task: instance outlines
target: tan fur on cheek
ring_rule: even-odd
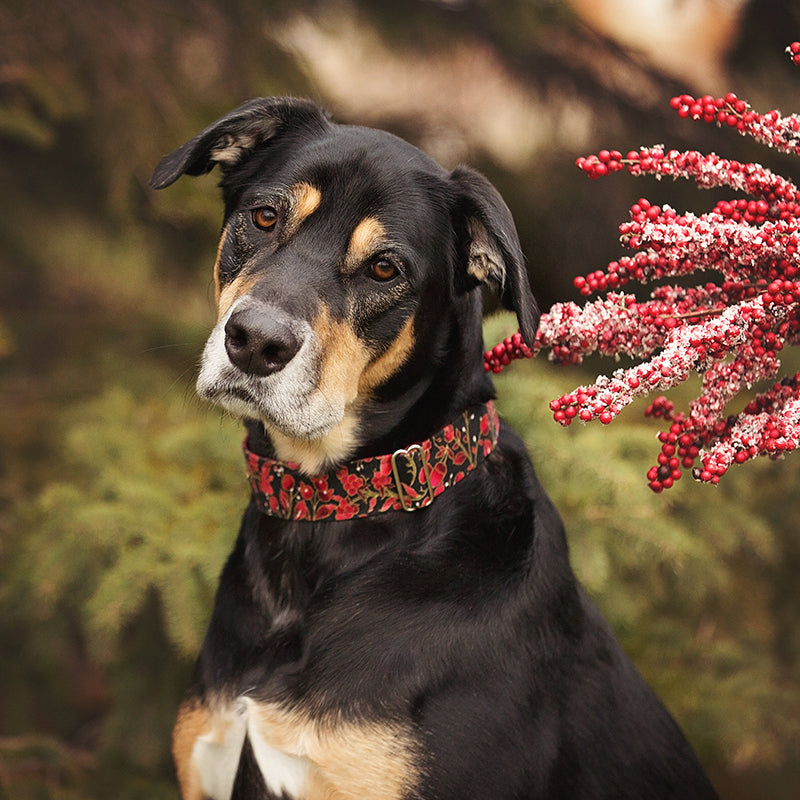
[[[415,345],[413,318],[409,318],[388,350],[366,368],[359,379],[358,392],[359,396],[365,396],[396,373],[408,359]]]
[[[345,322],[328,323],[326,334],[321,340],[324,356],[319,384],[319,389],[325,396],[342,402],[346,406],[355,401],[358,396],[360,379],[370,359],[370,351],[358,338],[349,323]]]

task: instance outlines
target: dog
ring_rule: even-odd
[[[214,268],[218,320],[205,345],[197,385],[198,395],[245,421],[245,465],[252,492],[232,554],[224,567],[192,687],[181,704],[173,734],[173,752],[183,800],[532,800],[540,798],[714,798],[716,793],[679,728],[636,670],[572,573],[562,521],[537,478],[520,438],[498,419],[491,376],[483,370],[482,286],[490,286],[516,315],[524,341],[533,342],[539,317],[511,213],[490,181],[466,166],[448,172],[412,145],[384,131],[334,123],[314,102],[291,98],[263,98],[246,102],[161,160],[150,183],[156,190],[220,166],[225,215]]]

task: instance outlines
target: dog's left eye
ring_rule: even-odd
[[[255,226],[262,230],[268,231],[273,230],[277,222],[277,213],[275,209],[271,207],[262,207],[252,210],[252,219]]]
[[[398,272],[397,268],[394,263],[386,259],[382,258],[376,260],[369,266],[368,273],[374,280],[381,282],[385,282],[390,280],[396,276]]]

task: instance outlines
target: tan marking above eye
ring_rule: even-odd
[[[321,202],[321,191],[309,183],[303,182],[293,185],[290,189],[290,193],[293,199],[293,221],[297,226],[317,210]]]
[[[383,225],[377,218],[369,216],[362,219],[352,232],[344,262],[344,268],[345,272],[351,273],[360,268],[364,261],[372,256],[387,244],[387,234]]]
[[[322,197],[320,190],[305,181],[291,185],[288,191],[288,209],[283,225],[282,237],[286,240],[296,233],[301,224],[309,218],[319,207]]]

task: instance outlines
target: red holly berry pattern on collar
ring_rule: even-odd
[[[349,461],[328,474],[309,476],[300,471],[298,464],[278,461],[258,455],[249,450],[247,440],[244,445],[248,477],[257,506],[264,513],[286,519],[314,521],[329,519],[345,520],[388,511],[415,511],[430,505],[438,495],[462,480],[493,451],[499,432],[499,419],[493,403],[466,409],[462,415],[431,438],[390,454]]]

